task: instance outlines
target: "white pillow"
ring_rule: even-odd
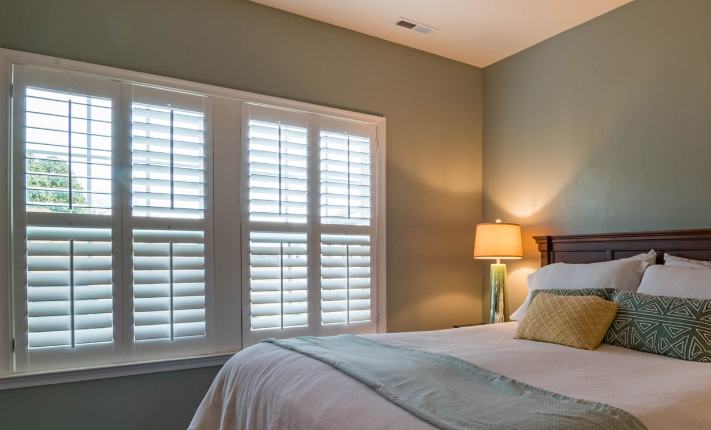
[[[694,267],[659,265],[648,268],[644,275],[640,286],[637,292],[652,295],[702,299],[711,299],[711,267],[702,268],[698,266]]]
[[[646,268],[655,263],[657,253],[653,250],[645,254],[640,254],[636,256],[618,260],[586,264],[577,264],[557,263],[546,266],[534,272],[527,277],[528,294],[524,303],[519,309],[510,316],[510,320],[522,320],[530,301],[532,291],[539,289],[574,289],[597,288],[612,288],[629,291],[636,292]]]
[[[680,267],[705,268],[711,268],[711,262],[709,261],[694,260],[675,256],[670,255],[665,253],[664,256],[665,265],[670,266]]]

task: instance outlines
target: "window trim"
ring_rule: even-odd
[[[11,69],[14,64],[46,68],[119,80],[128,83],[155,86],[161,88],[175,89],[230,102],[246,102],[325,116],[362,122],[376,126],[376,160],[373,173],[378,176],[377,189],[375,198],[377,230],[377,333],[386,333],[386,172],[385,168],[386,148],[386,119],[380,116],[350,111],[178,79],[13,50],[0,48],[0,207],[0,249],[0,273],[6,274],[0,281],[0,360],[0,390],[6,389],[174,370],[220,365],[240,349],[203,356],[116,364],[103,366],[21,374],[12,374],[12,290],[11,207],[12,191],[9,186],[11,177],[12,147],[10,121],[11,111]],[[224,215],[213,210],[213,226],[217,226],[216,219],[225,220]],[[221,276],[214,270],[214,283]],[[240,314],[242,305],[238,304],[236,312]],[[213,241],[213,253],[218,249]],[[242,221],[236,220],[239,230]],[[241,145],[241,133],[238,140]]]

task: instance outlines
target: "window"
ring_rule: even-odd
[[[0,297],[12,297],[9,315],[0,308],[0,376],[230,353],[269,337],[372,333],[384,330],[383,271],[377,271],[384,245],[383,162],[384,119],[163,78],[0,49],[0,63],[11,65],[11,109],[1,115],[9,119],[11,140],[1,141],[11,155],[12,177],[1,189],[11,196],[0,220],[10,231],[11,254],[0,266],[12,267],[11,286],[0,285]]]

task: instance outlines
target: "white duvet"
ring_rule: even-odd
[[[635,415],[651,430],[692,430],[711,429],[711,363],[689,362],[602,344],[594,351],[580,350],[560,345],[512,339],[518,323],[508,323],[438,331],[363,336],[382,342],[454,356],[534,386],[569,396],[609,404]],[[368,387],[324,363],[292,351],[286,350],[272,344],[258,344],[235,355],[222,369],[199,408],[190,426],[190,430],[285,429],[326,429],[343,430],[388,429],[406,430],[429,429],[433,427],[390,402]]]

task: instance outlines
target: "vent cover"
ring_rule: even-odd
[[[393,22],[394,25],[402,27],[406,29],[415,31],[424,34],[430,34],[437,30],[436,28],[432,27],[407,19],[401,17]]]

